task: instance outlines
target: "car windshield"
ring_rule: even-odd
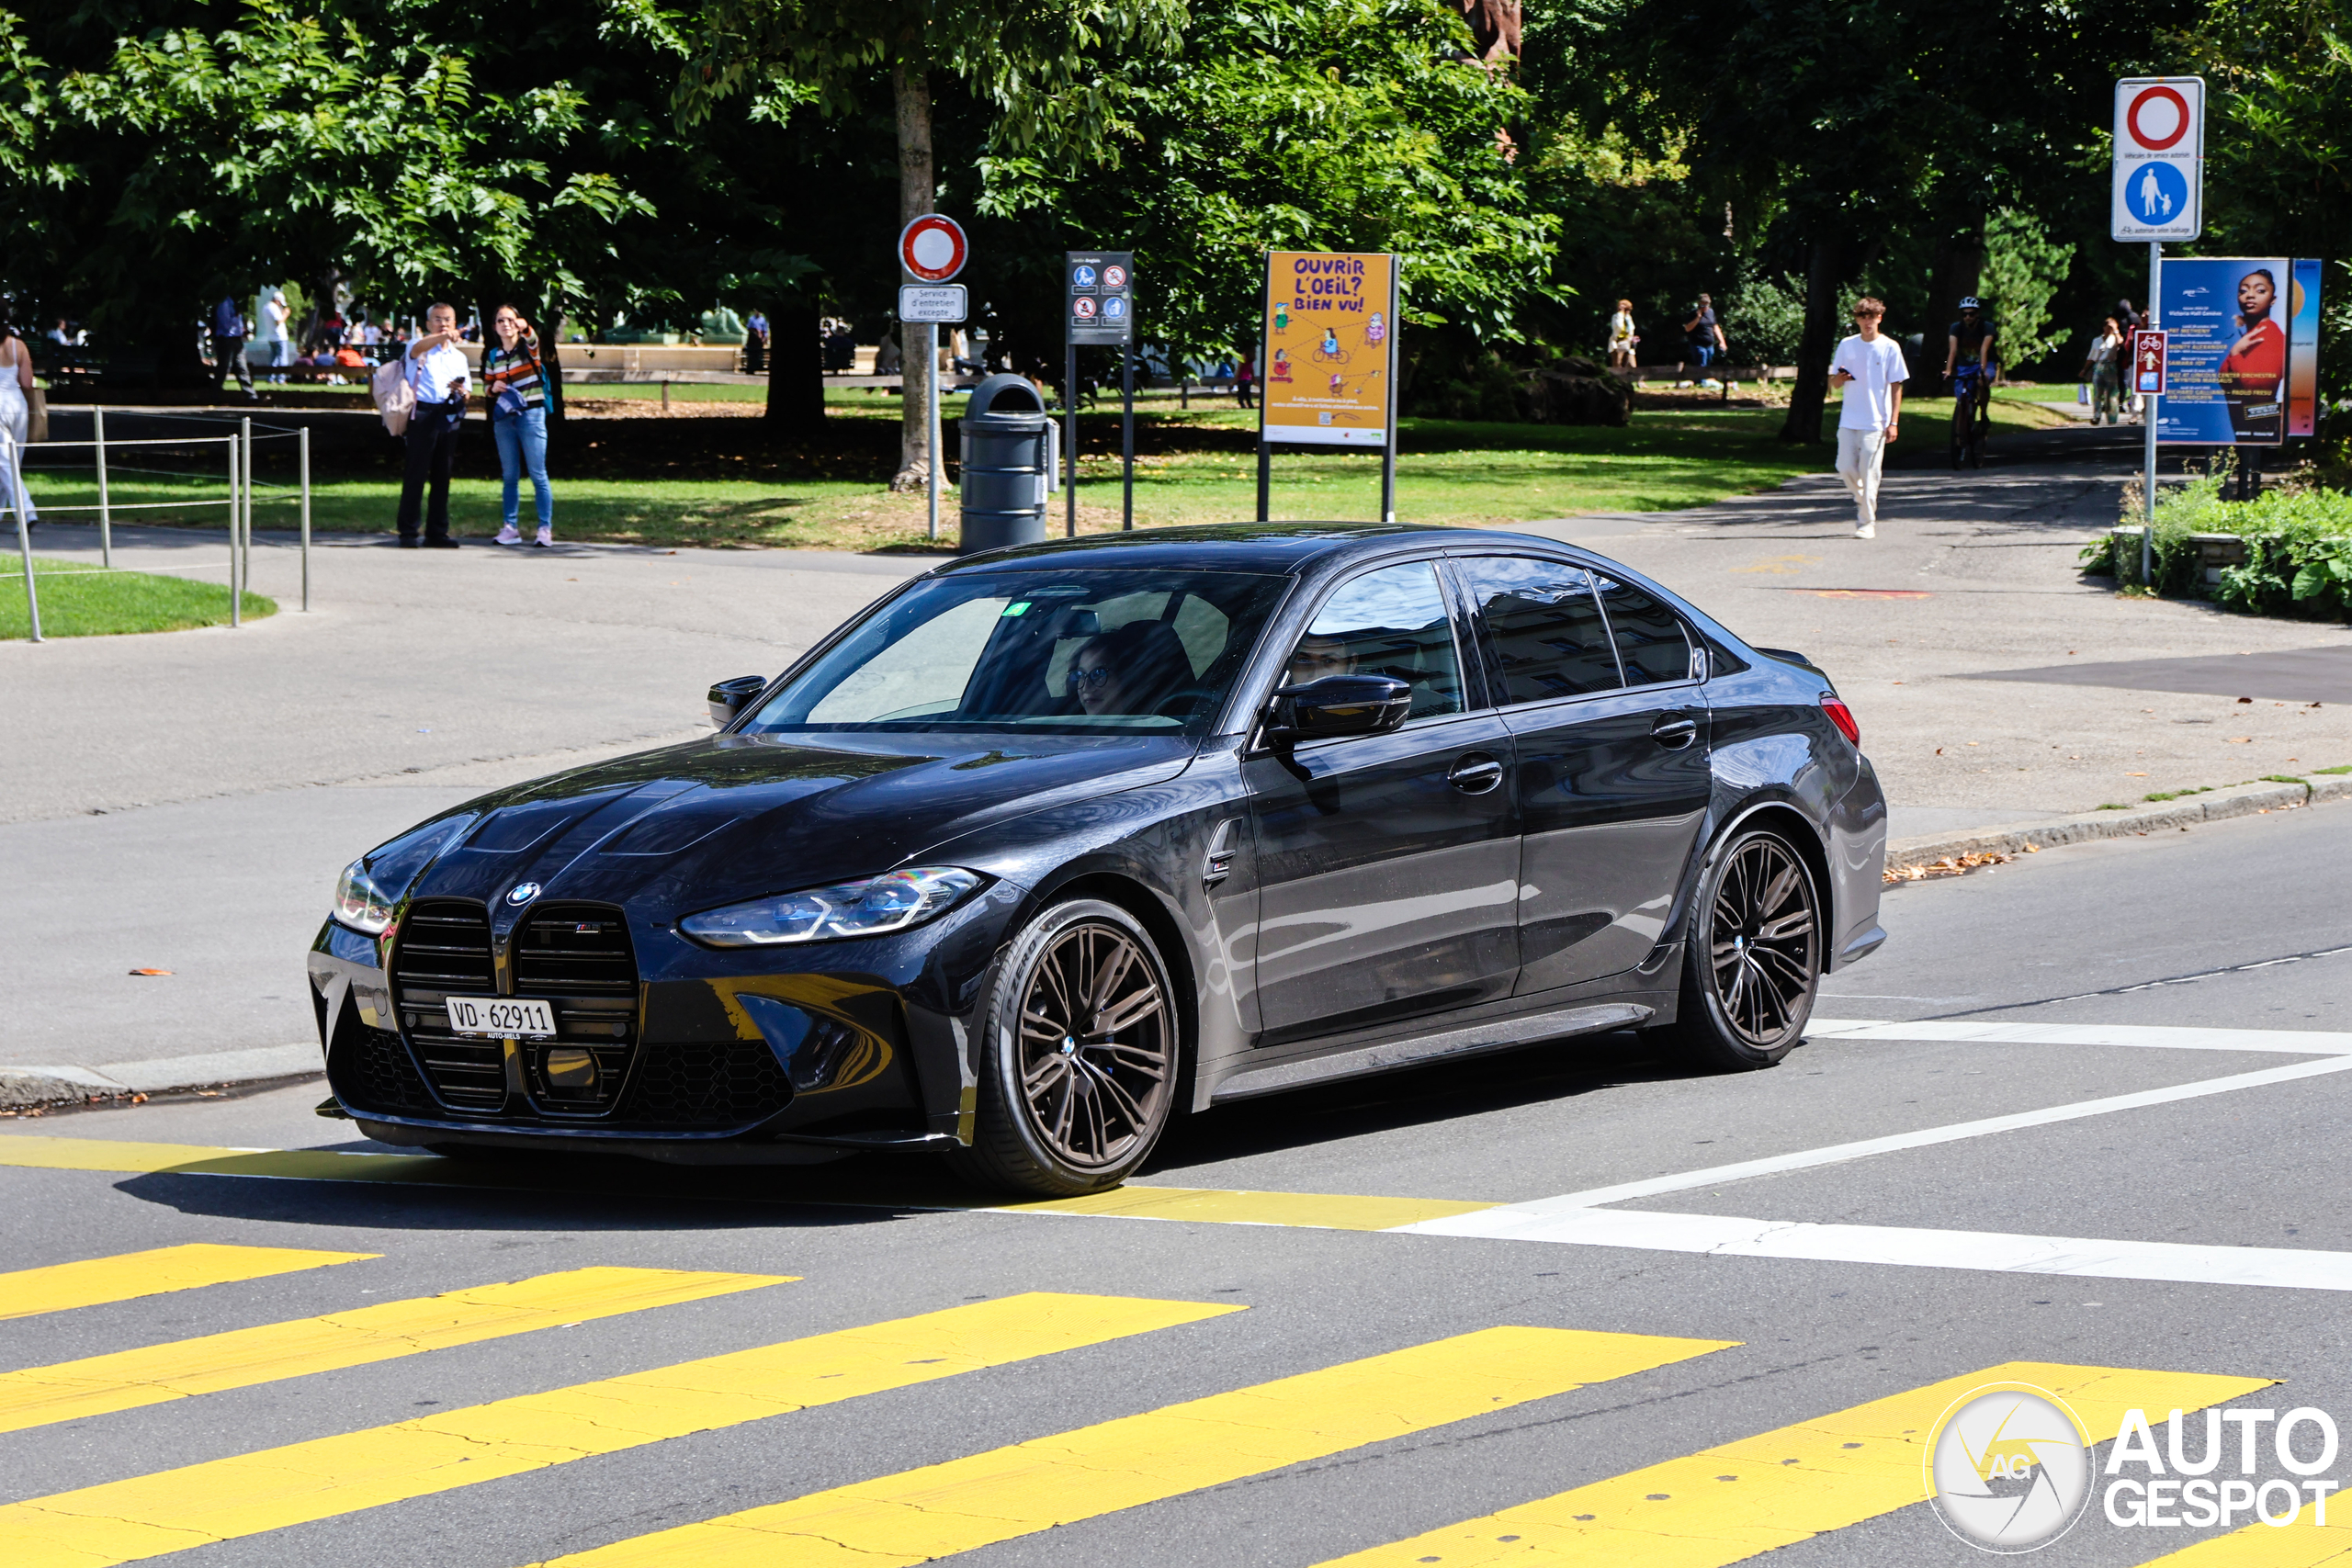
[[[1289,579],[1268,575],[1175,570],[1072,570],[961,574],[920,582],[874,615],[759,710],[743,732],[1015,728],[1057,733],[1141,732],[1198,735],[1207,728]]]

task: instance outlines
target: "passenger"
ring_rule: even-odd
[[[1073,658],[1068,678],[1069,691],[1088,716],[1149,716],[1191,680],[1193,671],[1182,642],[1171,627],[1156,621],[1133,622],[1091,637]]]

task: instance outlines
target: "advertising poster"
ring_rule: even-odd
[[[2160,406],[2159,442],[2197,445],[2276,445],[2284,439],[2291,265],[2278,258],[2166,258],[2163,266],[2160,319],[2167,336],[2166,390]]]
[[[2310,436],[2315,428],[2322,261],[2305,259],[2293,262],[2294,276],[2290,309],[2287,435]]]
[[[1392,375],[1396,307],[1394,257],[1385,254],[1276,253],[1269,254],[1262,391],[1264,439],[1274,442],[1380,447],[1387,445],[1394,410]]]

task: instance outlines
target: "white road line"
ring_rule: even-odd
[[[1583,1209],[1517,1223],[1506,1208],[1401,1227],[1415,1234],[1544,1242],[1734,1257],[1971,1269],[2105,1279],[2352,1292],[2352,1253],[2047,1236],[1900,1227],[1778,1222],[1729,1216]]]
[[[2352,1055],[2338,1055],[2190,1083],[1919,1130],[1610,1186],[1505,1206],[1476,1216],[1489,1226],[1517,1213],[1532,1222],[1602,1205],[1983,1136],[2301,1079],[2352,1069]],[[1458,1223],[1447,1220],[1397,1227],[1408,1232],[1458,1234],[1431,1227]]]
[[[1814,1019],[1807,1025],[1809,1038],[1950,1043],[2116,1046],[2319,1055],[2352,1055],[2352,1032],[2334,1032],[1955,1021],[1903,1021]]]

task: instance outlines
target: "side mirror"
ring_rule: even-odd
[[[768,683],[768,677],[753,675],[729,679],[713,685],[707,692],[708,715],[714,725],[722,729],[764,690]]]
[[[1408,682],[1392,677],[1371,675],[1330,675],[1305,684],[1283,687],[1274,693],[1264,717],[1267,739],[1276,744],[1385,732],[1398,728],[1410,714],[1411,694]]]

